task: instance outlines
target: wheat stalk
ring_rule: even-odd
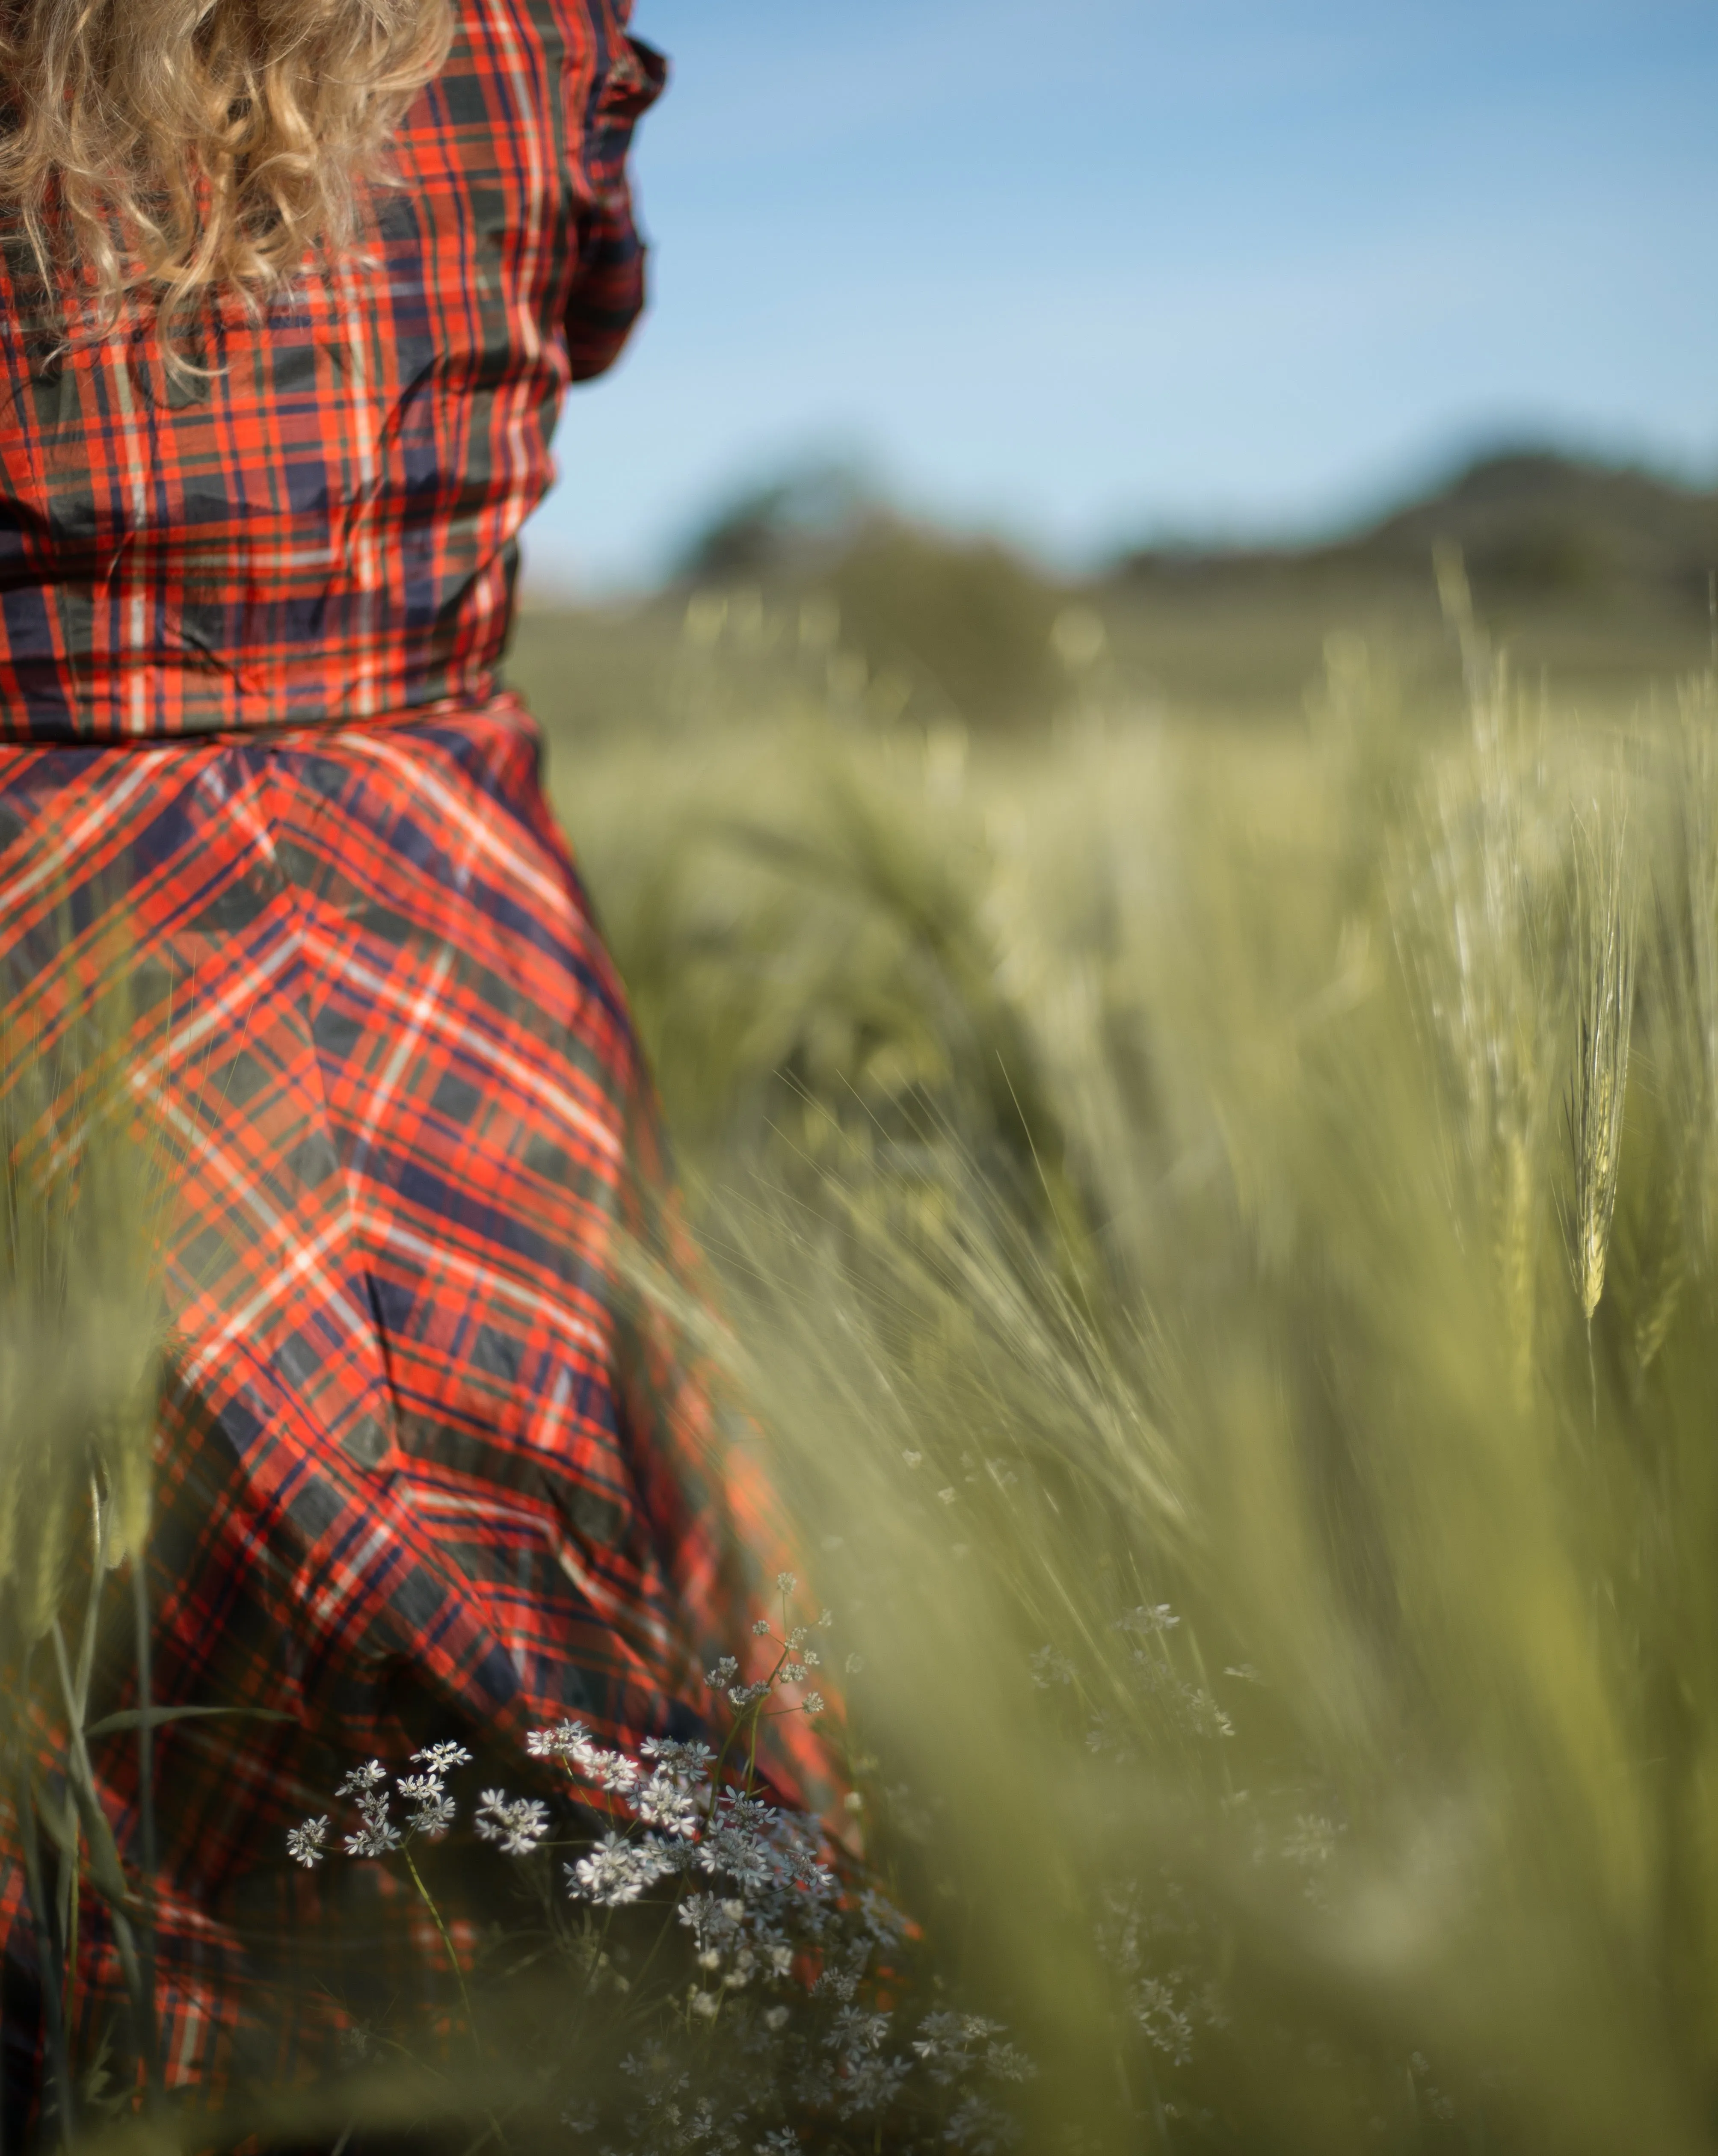
[[[1618,816],[1607,830],[1582,822],[1577,826],[1577,943],[1581,1004],[1577,1067],[1566,1106],[1574,1170],[1572,1271],[1584,1316],[1589,1326],[1603,1295],[1621,1157],[1634,997],[1636,927],[1625,817]]]

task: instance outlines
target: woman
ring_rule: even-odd
[[[623,997],[539,788],[537,732],[499,680],[522,520],[551,481],[549,439],[563,388],[610,365],[641,305],[642,272],[624,166],[632,126],[661,85],[662,62],[625,33],[626,0],[9,0],[0,13],[9,133],[1,145],[0,894],[13,1016],[50,1045],[74,1014],[66,987],[132,952],[138,1081],[165,1109],[176,1156],[167,1289],[177,1332],[149,1561],[157,1700],[267,1708],[283,1721],[179,1722],[160,1738],[159,2001],[167,2082],[204,2086],[301,2070],[338,2020],[321,1876],[286,1865],[284,1829],[319,1810],[352,1761],[452,1738],[526,1775],[526,1732],[573,1714],[614,1742],[696,1724],[706,1695],[701,1672],[758,1609],[754,1563],[774,1573],[764,1491],[728,1454],[697,1383],[623,1311],[615,1278],[620,1238],[671,1251],[652,1112]],[[37,2086],[44,2004],[23,1881],[0,1870],[8,2086]],[[110,1934],[86,1909],[75,1998],[86,2061],[122,1993]],[[133,1745],[115,1740],[95,1761],[121,1853],[139,1861]],[[438,1948],[418,1928],[362,1973],[396,1998]],[[801,1721],[798,1769],[815,1781],[819,1755]]]

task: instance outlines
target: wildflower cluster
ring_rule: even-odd
[[[1160,2061],[1182,2068],[1192,2063],[1200,2035],[1227,2029],[1228,2015],[1216,1971],[1221,1958],[1219,1943],[1211,1937],[1200,1910],[1180,1882],[1165,1875],[1148,1899],[1135,1881],[1108,1888],[1096,1931],[1099,1951],[1122,1982],[1126,2005],[1145,2043]]]
[[[342,1841],[345,1854],[371,1860],[390,1856],[416,1839],[440,1840],[456,1821],[457,1809],[446,1788],[446,1777],[454,1768],[471,1763],[471,1754],[457,1743],[440,1742],[412,1755],[412,1764],[422,1771],[391,1778],[380,1760],[371,1759],[350,1771],[339,1785],[336,1794],[350,1799],[358,1814],[358,1824]],[[306,1820],[286,1835],[289,1855],[308,1870],[316,1867],[328,1854],[332,1825],[327,1815]],[[393,1807],[398,1799],[403,1815],[396,1820]]]
[[[574,1897],[610,1909],[633,1903],[659,1881],[686,1868],[710,1810],[709,1777],[715,1754],[703,1743],[646,1738],[637,1759],[597,1743],[583,1724],[569,1721],[527,1737],[527,1750],[536,1758],[559,1762],[584,1794],[623,1824],[609,1830],[585,1855],[565,1866],[566,1885]]]
[[[1113,1877],[1103,1885],[1095,1914],[1094,1943],[1114,1981],[1120,2049],[1138,2057],[1139,2077],[1156,2088],[1165,2116],[1210,2138],[1218,2114],[1197,2098],[1216,2097],[1237,2071],[1227,1927],[1196,1886],[1165,1866],[1152,1875]],[[1238,1851],[1245,1850],[1256,1872],[1272,1874],[1273,1896],[1294,1894],[1321,1908],[1346,1829],[1332,1795],[1311,1786],[1278,1786],[1258,1793],[1230,1786],[1216,1801]],[[1167,1604],[1129,1609],[1112,1623],[1139,1694],[1184,1738],[1223,1739],[1235,1735],[1233,1725],[1205,1687],[1180,1675],[1173,1655],[1181,1620]],[[1086,1731],[1087,1748],[1112,1768],[1134,1756],[1129,1746],[1138,1725],[1121,1715],[1098,1715]],[[1054,1673],[1062,1659],[1047,1648],[1031,1659],[1034,1682],[1074,1682]],[[1224,1676],[1257,1686],[1265,1681],[1250,1665],[1226,1666]]]
[[[1176,1669],[1170,1637],[1182,1621],[1170,1604],[1139,1605],[1113,1620],[1111,1630],[1125,1639],[1126,1666],[1139,1692],[1166,1709],[1170,1725],[1180,1733],[1202,1738],[1232,1738],[1236,1733],[1233,1720],[1206,1684],[1185,1678]],[[1129,1763],[1134,1758],[1132,1740],[1112,1713],[1097,1710],[1088,1715],[1084,1738],[1085,1748],[1094,1755],[1108,1755],[1119,1764]],[[1038,1691],[1078,1690],[1078,1665],[1053,1645],[1047,1643],[1030,1656],[1031,1682]],[[1257,1674],[1247,1667],[1225,1671],[1246,1681],[1258,1682]]]
[[[1185,1730],[1202,1738],[1232,1738],[1236,1733],[1232,1718],[1204,1684],[1187,1681],[1176,1671],[1170,1650],[1169,1635],[1179,1627],[1181,1620],[1169,1604],[1141,1605],[1116,1619],[1114,1629],[1128,1638],[1130,1662],[1141,1689],[1164,1700]],[[1095,1743],[1091,1748],[1104,1748]]]
[[[707,1676],[730,1721],[720,1748],[695,1738],[647,1737],[633,1749],[606,1744],[584,1722],[569,1719],[527,1735],[528,1757],[562,1773],[568,1804],[558,1829],[545,1799],[483,1790],[468,1816],[474,1838],[509,1857],[545,1861],[525,1870],[543,1892],[546,1936],[578,1979],[575,2008],[587,2024],[563,2056],[618,2059],[617,2088],[546,2088],[563,2125],[576,2135],[606,2133],[600,2156],[655,2156],[839,2146],[849,2126],[894,2149],[997,2151],[1013,2138],[1005,2093],[1033,2071],[996,2022],[912,2008],[911,1925],[878,1891],[841,1877],[821,1824],[777,1802],[758,1767],[759,1724],[768,1715],[825,1711],[809,1681],[822,1665],[815,1635],[831,1628],[827,1610],[813,1626],[789,1622],[792,1576],[782,1575],[780,1626],[759,1619],[752,1635],[769,1643],[754,1675],[725,1656]],[[340,1786],[358,1819],[340,1845],[349,1857],[382,1860],[447,1835],[460,1817],[447,1777],[471,1755],[445,1743],[413,1756],[413,1772],[393,1777],[376,1760],[356,1768]],[[309,1868],[330,1852],[331,1821],[321,1816],[291,1830],[288,1851]],[[412,1881],[449,1936],[415,1867]]]

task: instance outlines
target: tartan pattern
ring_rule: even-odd
[[[316,275],[260,324],[222,306],[206,326],[216,370],[189,387],[169,374],[146,322],[49,357],[13,249],[0,271],[0,946],[12,1020],[51,1052],[91,983],[122,964],[134,974],[139,1097],[164,1119],[177,1162],[167,1281],[177,1334],[149,1559],[158,1702],[267,1707],[285,1722],[183,1723],[160,1736],[160,2003],[170,2082],[205,2086],[301,2071],[328,2056],[337,2005],[437,1995],[438,1940],[373,1867],[306,1876],[285,1859],[285,1826],[325,1809],[345,1768],[453,1735],[515,1789],[530,1787],[524,1732],[569,1713],[617,1742],[697,1727],[703,1661],[737,1644],[782,1558],[759,1467],[661,1324],[632,1311],[616,1271],[626,1237],[682,1272],[688,1262],[625,1001],[538,785],[537,731],[497,682],[520,524],[552,476],[548,444],[562,390],[618,352],[643,295],[624,162],[632,125],[662,81],[661,60],[625,33],[625,0],[466,0],[451,59],[405,121],[370,254]],[[13,1820],[0,1803],[0,2017],[11,2146],[41,2086],[42,2007]],[[111,1933],[86,1893],[78,1974],[84,2058],[122,1995]],[[134,1748],[111,1738],[94,1763],[125,1861],[138,1861]],[[779,1722],[784,1789],[814,1800],[831,1779],[813,1732]],[[105,1705],[125,1703],[128,1646],[103,1645]]]
[[[50,1051],[93,983],[136,952],[136,1085],[165,1118],[176,1168],[167,1291],[177,1331],[149,1559],[159,1701],[270,1707],[287,1722],[181,1724],[159,1738],[162,1999],[167,2055],[176,2082],[285,2074],[323,2055],[338,2015],[321,1999],[435,1993],[440,1949],[418,1913],[332,1910],[336,1882],[289,1866],[285,1828],[322,1810],[347,1765],[457,1735],[515,1789],[532,1786],[525,1731],[570,1714],[621,1740],[701,1727],[702,1666],[741,1643],[781,1557],[766,1487],[661,1327],[630,1316],[615,1270],[621,1236],[677,1270],[687,1264],[624,1000],[538,788],[537,733],[520,708],[503,701],[481,713],[148,747],[0,749],[0,868],[15,1019]],[[1,1887],[13,2091],[36,2075],[33,1940],[15,1861]],[[87,1910],[81,1982],[85,2056],[123,1996],[107,1928]],[[120,1848],[136,1861],[134,1740],[111,1738],[97,1759]],[[827,1789],[819,1744],[804,1721],[789,1722],[777,1775],[796,1794]],[[130,1648],[121,1634],[111,1652],[111,1696],[123,1700]]]
[[[0,246],[0,737],[107,740],[390,715],[450,698],[481,703],[496,691],[523,521],[553,478],[549,437],[566,383],[600,372],[617,353],[643,300],[643,257],[632,219],[625,162],[634,122],[660,89],[664,64],[625,31],[629,0],[464,0],[450,61],[406,116],[363,250],[304,278],[258,322],[235,297],[211,306],[200,332],[203,377],[170,373],[147,316],[63,342],[18,245]]]

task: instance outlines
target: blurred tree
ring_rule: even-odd
[[[1063,599],[1055,587],[1021,557],[990,539],[964,540],[881,516],[872,521],[826,579],[841,610],[844,638],[873,664],[901,674],[922,701],[945,705],[972,726],[1016,725],[1048,715],[1062,685],[1049,639]]]
[[[676,564],[676,580],[697,584],[802,579],[811,564],[826,560],[851,543],[866,517],[877,511],[876,490],[857,465],[833,461],[810,465],[743,492],[719,509],[682,548]]]
[[[839,610],[841,644],[864,660],[871,675],[892,675],[917,716],[952,713],[970,726],[1014,725],[1048,716],[1063,685],[1050,639],[1065,595],[1025,558],[992,538],[961,536],[910,521],[887,506],[861,470],[847,464],[812,465],[743,494],[708,522],[680,557],[680,581],[719,587],[751,586],[779,596],[828,597]]]

